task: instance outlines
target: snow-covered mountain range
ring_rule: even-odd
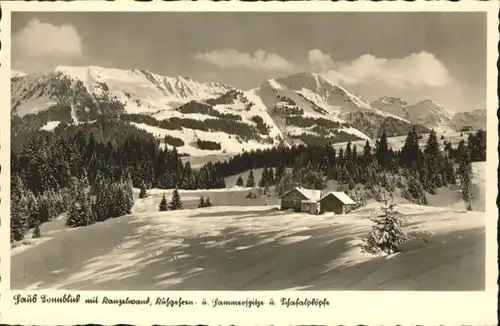
[[[429,98],[413,104],[409,104],[401,98],[385,96],[371,102],[371,106],[386,112],[391,113],[406,119],[415,124],[420,124],[442,133],[453,131],[457,131],[464,126],[471,126],[475,129],[486,129],[486,109],[463,112],[457,112],[446,109]]]
[[[169,77],[138,69],[126,70],[88,66],[84,67],[58,67],[50,72],[29,74],[13,73],[11,91],[12,114],[18,120],[30,120],[29,130],[61,131],[65,126],[92,122],[102,117],[116,117],[150,133],[167,144],[176,146],[179,152],[194,156],[212,154],[219,152],[235,153],[244,150],[266,148],[282,143],[336,143],[377,137],[383,128],[389,136],[405,135],[414,123],[423,132],[433,128],[439,130],[454,130],[464,125],[480,126],[485,120],[485,114],[476,111],[457,115],[428,100],[411,105],[397,98],[384,97],[371,103],[342,87],[333,83],[318,73],[301,73],[283,78],[264,81],[260,86],[249,90],[242,90],[229,85],[215,82],[203,83],[184,77]],[[200,147],[200,141],[219,143],[214,148]]]

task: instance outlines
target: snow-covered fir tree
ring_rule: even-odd
[[[128,181],[120,181],[122,182],[112,183],[112,192],[115,199],[115,205],[111,207],[113,212],[111,217],[116,217],[129,214],[131,213],[131,209],[133,205],[133,196],[132,183]]]
[[[268,173],[267,166],[264,166],[263,170],[262,171],[261,178],[258,183],[259,188],[260,187],[263,187],[268,184],[266,183],[268,182],[267,177]]]
[[[428,203],[424,188],[420,180],[420,179],[416,164],[414,163],[409,173],[408,177],[407,185],[403,192],[403,196],[407,199],[417,204],[426,205]]]
[[[390,162],[389,152],[389,148],[385,131],[384,129],[380,138],[378,142],[377,141],[377,146],[375,150],[375,154],[378,164],[383,167],[388,167]]]
[[[168,204],[166,199],[165,194],[163,194],[162,199],[159,205],[159,211],[167,211],[168,209]]]
[[[205,201],[203,196],[200,196],[198,207],[199,208],[207,207],[205,205]]]
[[[183,205],[178,189],[175,189],[172,194],[172,197],[169,203],[169,209],[172,210],[178,210],[183,209]]]
[[[246,187],[255,187],[255,179],[254,175],[253,170],[250,170],[247,180],[246,185]]]
[[[378,252],[383,252],[387,254],[392,254],[398,252],[398,246],[407,240],[407,237],[401,227],[401,219],[402,215],[395,209],[395,204],[392,202],[386,201],[384,206],[382,208],[382,212],[377,217],[373,219],[374,225],[368,239],[368,245],[371,251]]]
[[[463,151],[462,155],[460,158],[459,168],[460,176],[460,182],[462,198],[468,211],[472,211],[472,174],[471,159],[469,151]]]
[[[444,184],[442,176],[443,170],[443,166],[442,161],[444,160],[444,156],[440,150],[439,144],[437,138],[436,132],[432,130],[428,138],[425,150],[424,151],[424,156],[427,163],[427,184],[426,188],[430,193],[434,194],[436,188],[442,187]]]
[[[462,198],[468,211],[472,211],[472,186],[471,177],[470,173],[466,172],[462,175],[461,186],[461,188]]]
[[[75,196],[69,207],[68,214],[66,221],[66,226],[72,227],[72,228],[76,227],[87,226],[95,223],[94,215],[91,209],[90,199],[84,187],[80,180],[73,180],[72,190]]]
[[[95,189],[95,199],[92,205],[92,210],[94,214],[95,221],[103,221],[110,217],[110,207],[113,203],[114,197],[113,197],[111,184],[103,180],[95,181],[100,184]]]

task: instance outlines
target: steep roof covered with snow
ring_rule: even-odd
[[[338,199],[344,204],[348,205],[349,204],[356,204],[356,202],[343,192],[332,192],[334,191],[326,193],[324,196],[322,196],[320,200],[324,199],[325,198],[330,195],[332,195],[336,197]]]
[[[286,195],[295,190],[296,190],[302,194],[304,196],[310,200],[316,202],[321,198],[321,190],[305,189],[307,188],[298,187],[296,187],[284,193],[281,197],[285,196]]]

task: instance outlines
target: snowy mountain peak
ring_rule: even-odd
[[[265,83],[263,84],[266,84],[267,83],[271,88],[276,89],[281,89],[284,87],[281,84],[274,79],[270,79]]]
[[[169,96],[173,100],[196,100],[224,93],[235,88],[231,86],[215,82],[201,83],[185,77],[177,76],[176,77],[164,76],[151,72],[145,69],[140,69],[134,68],[129,70],[110,68],[105,68],[97,66],[73,67],[60,66],[54,70],[80,80],[86,80],[89,82],[131,83],[137,86],[146,88],[153,87]]]
[[[409,120],[411,123],[424,125],[430,129],[434,129],[438,132],[442,132],[457,131],[464,126],[473,126],[474,129],[484,129],[486,125],[486,109],[467,112],[456,112],[448,110],[431,98],[427,98],[416,103],[410,104],[396,97],[383,96],[375,101],[371,102],[371,106],[380,110],[394,114]]]
[[[414,104],[412,107],[414,108],[423,106],[430,107],[440,107],[441,109],[441,106],[433,100],[429,98],[427,98],[423,100]]]
[[[372,107],[379,109],[383,109],[387,107],[393,107],[393,108],[406,106],[408,103],[400,98],[399,97],[387,96],[383,96],[378,99],[370,103]]]
[[[332,82],[320,74],[314,73],[298,73],[290,76],[277,79],[278,83],[285,85],[292,90],[303,93],[312,93],[327,105],[333,108],[339,109],[345,112],[351,112],[359,110],[371,109],[370,105],[363,99],[359,96],[350,92],[344,88]]]

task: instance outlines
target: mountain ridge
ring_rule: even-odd
[[[13,76],[11,92],[12,115],[22,120],[36,121],[37,130],[52,131],[67,125],[92,122],[101,117],[116,117],[150,133],[168,145],[167,138],[175,138],[179,152],[194,156],[212,154],[216,152],[238,152],[251,149],[264,149],[282,143],[289,145],[300,143],[335,143],[378,137],[384,129],[390,137],[405,134],[416,124],[422,132],[430,131],[428,125],[449,122],[442,119],[408,119],[394,111],[388,113],[383,106],[373,105],[347,89],[333,83],[319,73],[301,73],[262,82],[260,86],[249,90],[242,90],[230,85],[217,82],[199,82],[187,77],[172,77],[159,75],[144,69],[119,69],[94,66],[72,67],[60,66],[49,72]],[[218,143],[214,148],[199,148],[200,141]],[[457,119],[462,123],[479,115],[472,115]],[[413,109],[407,105],[406,110]]]
[[[428,98],[411,104],[397,97],[383,96],[373,101],[372,100],[371,105],[385,111],[402,117],[408,119],[411,123],[424,125],[431,129],[444,133],[452,131],[459,131],[462,127],[471,125],[475,129],[486,129],[486,109],[458,112],[446,109],[442,106],[433,100]]]

